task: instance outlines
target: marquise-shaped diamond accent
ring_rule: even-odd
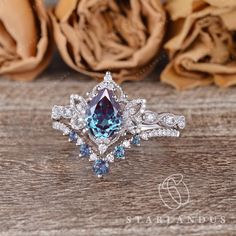
[[[153,111],[146,110],[146,100],[141,98],[129,100],[127,95],[123,91],[121,87],[113,81],[111,73],[107,72],[103,81],[94,87],[91,92],[87,93],[86,99],[76,94],[70,95],[70,105],[62,106],[55,105],[52,110],[53,128],[60,131],[69,137],[69,141],[73,142],[79,147],[80,157],[88,158],[90,161],[94,161],[93,169],[95,174],[99,177],[101,177],[109,172],[109,163],[113,162],[116,160],[125,159],[126,150],[134,146],[139,146],[141,140],[147,140],[152,137],[179,137],[181,129],[185,128],[185,117],[168,113],[157,113]]]
[[[112,137],[115,133],[116,132],[120,130],[122,123],[121,107],[120,107],[119,103],[115,100],[114,95],[115,95],[113,91],[106,88],[101,90],[100,90],[96,96],[89,102],[88,107],[86,114],[86,120],[87,126],[91,134],[96,138],[100,139],[104,139]]]

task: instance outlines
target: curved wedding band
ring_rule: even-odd
[[[103,81],[94,87],[90,93],[87,93],[86,99],[76,94],[70,96],[70,104],[65,106],[53,105],[52,112],[53,128],[60,131],[65,135],[68,135],[70,141],[79,146],[80,157],[85,157],[94,162],[93,167],[94,173],[99,177],[101,177],[109,172],[109,163],[121,159],[125,159],[125,151],[133,146],[139,146],[141,141],[154,137],[179,137],[181,129],[185,128],[185,117],[168,113],[157,113],[146,109],[146,100],[141,98],[129,100],[127,95],[123,92],[122,88],[114,82],[110,72],[106,72]]]

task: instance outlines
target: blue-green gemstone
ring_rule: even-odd
[[[93,136],[97,138],[102,139],[108,138],[114,135],[114,133],[120,130],[122,124],[122,120],[121,109],[119,104],[114,98],[114,92],[111,90],[105,89],[103,89],[99,91],[98,95],[93,98],[88,105],[88,108],[86,112],[86,120],[87,126],[90,132]]]
[[[109,171],[109,166],[108,162],[107,162],[103,160],[96,160],[93,166],[93,170],[94,172],[97,176],[101,176],[108,173]]]
[[[116,146],[115,149],[114,154],[116,158],[121,159],[125,157],[125,148],[122,146]]]
[[[89,146],[86,144],[81,144],[80,147],[80,153],[82,157],[89,157],[89,156],[91,152]]]
[[[139,135],[135,135],[132,137],[131,144],[135,145],[139,145],[141,140],[140,136]]]

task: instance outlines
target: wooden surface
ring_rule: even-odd
[[[46,75],[42,78],[32,83],[22,83],[0,80],[0,235],[17,235],[21,236],[36,235],[108,235],[136,235],[236,235],[236,88],[222,90],[215,87],[202,88],[191,91],[177,92],[169,87],[153,81],[130,83],[125,83],[123,87],[130,97],[142,97],[147,99],[150,109],[161,112],[169,111],[186,115],[187,120],[187,126],[180,139],[168,138],[156,139],[142,143],[141,147],[129,151],[127,160],[111,164],[111,173],[103,181],[96,179],[91,170],[91,163],[78,157],[78,149],[66,140],[59,132],[52,130],[50,117],[51,107],[55,104],[68,104],[70,93],[78,93],[83,95],[95,85],[94,81],[70,79],[68,77],[79,76],[68,73]],[[177,210],[171,210],[164,205],[159,196],[158,186],[166,177],[177,173],[182,174],[190,195],[190,202]],[[174,221],[180,216],[224,217],[225,221],[213,223],[207,222],[202,224],[197,222],[190,223]],[[157,224],[154,219],[161,216],[172,218],[174,222],[167,224]],[[135,220],[137,216],[142,217],[141,222]]]

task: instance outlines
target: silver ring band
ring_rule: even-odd
[[[52,109],[52,113],[51,117],[53,121],[53,128],[60,131],[65,135],[69,135],[69,141],[75,142],[80,148],[80,157],[89,157],[89,160],[95,162],[93,168],[96,175],[101,177],[109,171],[109,162],[116,160],[125,158],[125,150],[133,146],[139,146],[141,140],[147,140],[153,137],[179,137],[181,131],[185,126],[185,117],[181,115],[176,115],[169,113],[157,113],[146,109],[146,99],[135,99],[129,100],[127,95],[123,91],[121,87],[114,82],[110,72],[107,72],[104,77],[104,80],[93,88],[92,92],[88,93],[86,98],[75,94],[70,96],[70,105],[62,106],[55,105]]]

